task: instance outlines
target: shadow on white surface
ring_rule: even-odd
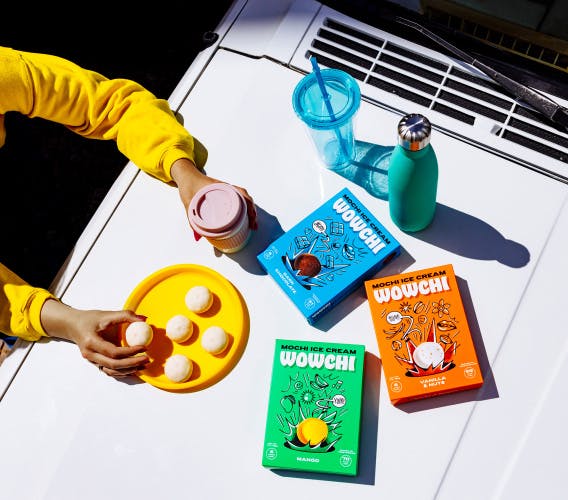
[[[375,197],[386,201],[388,198],[388,170],[390,159],[394,146],[387,146],[360,141],[356,141],[355,146],[355,159],[346,167],[332,170],[346,179],[362,187],[371,195]]]
[[[520,243],[507,239],[493,227],[485,222],[473,216],[437,202],[434,220],[430,226],[424,230],[413,234],[417,238],[458,255],[479,260],[494,260],[513,268],[522,268],[530,262],[530,254],[527,248]],[[391,154],[395,146],[385,146],[356,140],[356,159],[348,166],[342,169],[333,170],[337,174],[362,187],[372,196],[387,201],[388,197],[388,170]]]
[[[480,260],[494,260],[512,268],[520,268],[526,266],[530,261],[530,252],[525,246],[518,242],[506,239],[502,234],[490,225],[475,217],[448,206],[438,203],[434,219],[432,223],[427,229],[413,234],[416,238],[463,257]]]
[[[411,413],[473,401],[478,401],[498,398],[499,394],[485,347],[482,335],[474,308],[469,288],[466,281],[458,276],[456,277],[476,353],[477,355],[479,366],[482,372],[484,381],[482,387],[475,389],[455,392],[406,403],[399,405],[398,408],[407,413]]]
[[[238,252],[225,254],[214,248],[216,257],[225,256],[235,261],[246,271],[252,274],[259,275],[267,275],[266,271],[261,267],[256,257],[263,251],[276,239],[284,233],[279,221],[274,215],[270,214],[257,205],[257,215],[258,229],[252,232],[251,238],[246,246]]]
[[[363,283],[348,295],[339,303],[330,310],[315,323],[313,327],[323,332],[327,332],[352,312],[367,302],[367,298]],[[397,274],[403,272],[413,264],[416,260],[402,247],[401,254],[372,276],[367,279],[370,279]]]

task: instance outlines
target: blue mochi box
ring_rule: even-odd
[[[373,276],[378,270],[401,253],[401,245],[376,218],[353,194],[349,189],[345,188],[338,193],[270,244],[257,258],[260,264],[292,301],[309,323],[313,324],[365,281]]]

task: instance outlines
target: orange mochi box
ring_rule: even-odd
[[[483,379],[453,267],[449,264],[365,281],[365,287],[390,400],[395,405],[406,402],[456,391],[476,388],[482,385]]]

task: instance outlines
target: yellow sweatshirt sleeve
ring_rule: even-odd
[[[8,335],[16,336],[27,340],[34,341],[47,335],[41,323],[40,318],[41,309],[45,301],[51,298],[55,298],[51,293],[44,289],[32,287],[6,267],[0,263],[0,331]]]
[[[125,79],[109,79],[96,72],[85,69],[65,59],[51,55],[18,51],[0,46],[0,140],[0,147],[5,141],[4,115],[11,110],[30,117],[38,117],[58,123],[87,138],[114,140],[122,153],[142,170],[165,182],[171,182],[170,168],[173,162],[180,158],[187,158],[193,161],[199,169],[203,167],[207,158],[207,151],[177,120],[166,99],[159,99],[136,82]]]
[[[38,117],[61,124],[85,138],[114,140],[122,153],[142,170],[165,182],[171,182],[171,166],[176,159],[187,158],[202,170],[207,158],[207,151],[177,120],[167,101],[158,98],[136,82],[125,79],[109,79],[98,73],[83,68],[65,59],[51,55],[19,51],[0,46],[0,148],[6,141],[5,116],[9,112],[17,112],[31,118]],[[40,313],[45,300],[55,297],[47,290],[32,287],[0,263],[0,332],[34,341],[47,335],[41,324]]]

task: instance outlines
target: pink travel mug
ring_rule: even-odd
[[[214,247],[225,253],[233,253],[242,249],[247,243],[251,234],[247,210],[246,202],[242,194],[231,185],[224,183],[214,183],[204,187],[197,192],[191,201],[188,210],[189,222],[196,233],[206,238]]]

